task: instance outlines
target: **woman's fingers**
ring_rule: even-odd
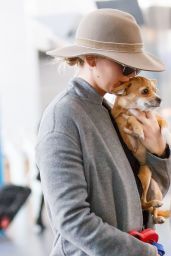
[[[138,119],[137,120],[143,124],[146,124],[147,123],[147,119],[146,114],[145,112],[141,112],[137,110],[133,109],[130,109],[129,112],[134,116]]]
[[[145,112],[142,112],[136,109],[129,110],[129,111],[133,117],[134,115],[135,117],[142,125],[144,135],[144,139],[140,138],[141,140],[141,142],[149,152],[153,153],[160,156],[164,151],[166,147],[166,142],[161,133],[161,130],[155,114],[149,111]],[[128,130],[127,133],[129,132]]]
[[[144,113],[146,113],[146,118],[149,119],[150,119],[157,122],[156,116],[152,111],[148,111]]]
[[[151,121],[156,124],[157,122],[157,121],[156,117],[154,113],[150,111],[147,111],[145,112],[134,109],[129,110],[130,113],[136,117],[138,121],[145,125],[148,125],[150,120],[151,123]]]

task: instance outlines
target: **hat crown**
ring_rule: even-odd
[[[80,39],[96,41],[101,42],[106,42],[122,44],[142,44],[143,42],[141,32],[139,27],[134,17],[127,13],[114,9],[100,9],[90,13],[82,19],[76,33],[76,42]]]
[[[98,9],[86,15],[81,21],[76,33],[76,39],[74,45],[65,46],[61,48],[58,48],[53,51],[47,53],[52,56],[56,56],[64,58],[74,58],[79,56],[90,55],[97,55],[105,57],[128,66],[143,70],[156,71],[162,71],[165,69],[163,64],[155,57],[145,51],[141,33],[141,30],[133,16],[125,12],[114,9]]]

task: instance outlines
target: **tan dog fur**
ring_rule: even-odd
[[[163,223],[170,215],[170,211],[164,211],[157,209],[163,205],[162,204],[163,197],[159,186],[152,176],[152,173],[149,166],[146,163],[146,149],[143,145],[140,140],[144,139],[144,134],[143,129],[141,124],[131,113],[132,109],[137,109],[144,112],[149,111],[159,106],[161,101],[156,93],[156,89],[155,80],[151,80],[143,77],[138,76],[130,79],[130,81],[123,84],[112,92],[117,95],[114,106],[112,110],[112,114],[115,119],[121,135],[124,141],[133,154],[140,163],[140,167],[138,175],[142,185],[143,191],[141,199],[142,208],[150,211],[153,216],[154,223]],[[163,130],[167,125],[166,121],[158,115],[156,115],[159,125]]]

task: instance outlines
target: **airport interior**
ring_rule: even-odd
[[[112,8],[127,12],[133,15],[142,30],[142,34],[146,50],[161,59],[165,66],[165,71],[159,72],[142,71],[140,75],[157,80],[158,93],[162,99],[162,103],[158,111],[167,121],[171,133],[171,0],[112,0],[108,1],[80,0],[6,0],[0,2],[0,24],[1,38],[0,42],[1,56],[0,95],[0,224],[0,256],[49,256],[54,239],[44,203],[40,179],[35,161],[35,149],[39,124],[44,110],[57,94],[66,88],[68,82],[77,72],[76,68],[58,63],[51,57],[47,55],[47,51],[73,43],[77,27],[83,16],[94,10],[104,8]],[[156,224],[156,230],[159,235],[159,242],[164,245],[166,256],[171,256],[171,217],[163,224]],[[22,203],[17,206],[16,213],[9,222],[8,218],[1,221],[3,211],[1,203],[6,202],[6,206],[9,210],[11,205],[6,201],[10,192],[15,196],[21,195]],[[171,186],[164,199],[164,205],[165,209],[171,209]],[[107,93],[105,97],[112,105],[115,100],[115,96]]]

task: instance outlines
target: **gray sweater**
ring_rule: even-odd
[[[36,161],[41,177],[43,191],[50,221],[55,237],[53,246],[50,256],[57,256],[156,256],[156,249],[152,246],[142,242],[127,233],[133,229],[142,231],[143,221],[140,199],[133,172],[116,133],[107,110],[102,104],[103,99],[87,82],[78,77],[71,80],[67,89],[55,98],[46,109],[41,120],[36,151]],[[147,162],[151,167],[154,178],[158,181],[164,196],[168,189],[170,184],[171,162],[170,157],[167,159],[161,159],[149,153],[147,155]]]

